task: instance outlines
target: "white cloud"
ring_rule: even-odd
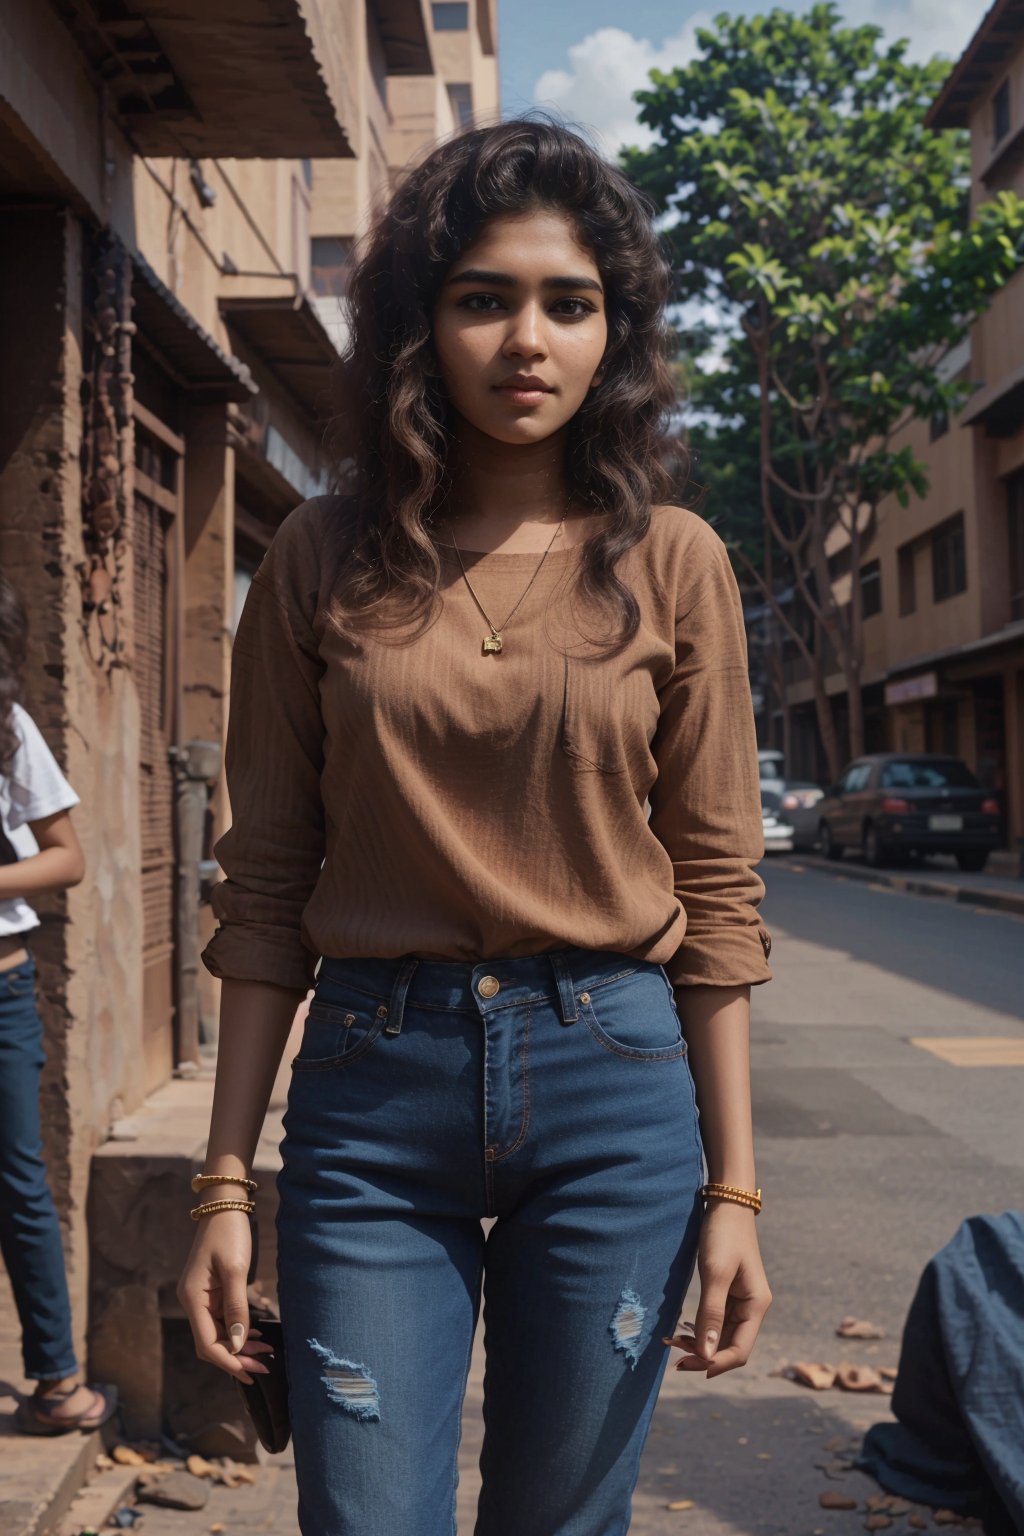
[[[692,17],[679,32],[658,45],[615,27],[601,28],[568,49],[569,68],[545,70],[534,86],[533,98],[536,105],[555,109],[560,116],[591,131],[601,142],[607,154],[615,154],[624,143],[648,145],[655,136],[637,121],[637,107],[631,96],[647,84],[650,69],[668,70],[690,62],[697,53],[695,30],[710,23],[710,12]]]
[[[882,27],[888,39],[909,38],[911,45],[908,56],[915,60],[922,60],[939,53],[954,59],[959,56],[976,29],[985,8],[981,3],[976,10],[964,0],[848,0],[842,8],[844,20],[849,24],[871,23]]]
[[[712,25],[711,11],[693,15],[680,30],[657,45],[616,26],[596,30],[568,49],[568,67],[548,69],[537,80],[533,93],[534,104],[556,110],[558,115],[590,131],[612,156],[626,143],[644,146],[652,142],[653,134],[637,121],[637,108],[632,93],[647,86],[650,69],[668,70],[689,63],[697,54],[696,29]],[[843,19],[849,26],[870,22],[883,27],[887,38],[909,37],[911,58],[922,59],[938,53],[956,58],[964,49],[978,22],[966,0],[847,0],[842,7]]]

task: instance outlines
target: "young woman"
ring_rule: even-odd
[[[279,1278],[304,1536],[434,1536],[453,1529],[459,1418],[483,1279],[487,1361],[479,1536],[602,1536],[627,1530],[632,1486],[683,1297],[699,1256],[702,1289],[693,1338],[678,1334],[682,1368],[717,1376],[746,1362],[770,1298],[758,1250],[748,1070],[749,985],[768,979],[768,937],[757,918],[762,826],[741,609],[723,544],[699,517],[665,502],[660,430],[672,397],[664,357],[667,275],[644,202],[575,134],[521,120],[454,138],[405,178],[373,230],[354,278],[340,420],[348,493],[310,501],[286,519],[251,587],[235,643],[227,765],[234,825],[219,844],[218,928],[204,961],[224,981],[218,1074],[199,1229],[180,1289],[202,1357],[245,1381],[262,1368],[246,1314],[247,1218],[237,1209],[294,1009],[316,979],[287,1109],[278,1224]],[[703,1156],[724,1193],[705,1198]]]
[[[34,721],[17,700],[27,643],[27,615],[13,587],[0,575],[0,1243],[20,1320],[25,1375],[38,1385],[19,1405],[15,1421],[24,1434],[46,1435],[95,1429],[112,1415],[117,1404],[111,1391],[87,1386],[81,1381],[73,1344],[60,1227],[43,1160],[39,1105],[40,1074],[44,1064],[43,1027],[36,1007],[34,962],[25,940],[40,921],[29,902],[35,896],[77,885],[84,875],[84,857],[68,812],[79,799],[61,772]]]

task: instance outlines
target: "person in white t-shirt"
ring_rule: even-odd
[[[40,1075],[44,1064],[43,1029],[36,1002],[36,972],[27,940],[40,921],[30,902],[35,896],[68,888],[80,882],[86,865],[69,813],[79,799],[62,773],[34,721],[18,701],[19,682],[26,651],[27,625],[23,606],[9,582],[0,575],[0,1246],[20,1319],[25,1376],[37,1384],[19,1403],[15,1421],[24,1434],[49,1435],[91,1430],[106,1422],[116,1410],[115,1392],[83,1383],[75,1353],[60,1227],[43,1160],[39,1102]]]

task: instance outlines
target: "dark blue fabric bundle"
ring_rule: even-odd
[[[950,1242],[927,1264],[908,1313],[891,1407],[898,1422],[877,1424],[867,1433],[857,1465],[890,1492],[912,1500],[980,1517],[989,1536],[1020,1536],[1024,1531],[1024,1212],[1010,1211],[998,1216],[978,1215],[963,1222]]]

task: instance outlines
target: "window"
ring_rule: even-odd
[[[467,31],[469,27],[469,3],[449,3],[449,0],[444,0],[444,3],[432,3],[432,18],[435,31]]]
[[[1016,620],[1024,619],[1024,470],[1018,470],[1007,481],[1007,498],[1011,619]]]
[[[963,513],[958,513],[933,530],[931,535],[933,588],[933,600],[938,603],[965,591],[967,586],[964,522]]]
[[[863,790],[867,787],[873,765],[869,764],[856,764],[848,769],[840,783],[841,793],[853,793]]]
[[[1010,128],[1010,112],[1009,81],[1005,80],[998,89],[993,97],[992,108],[993,146],[998,145],[1008,133]]]
[[[949,415],[947,411],[940,411],[931,415],[929,423],[929,440],[932,444],[946,434],[949,429]]]
[[[977,788],[977,780],[962,761],[951,758],[944,761],[900,760],[892,761],[883,766],[880,783],[881,788],[921,789]]]
[[[353,262],[353,241],[351,237],[338,236],[334,237],[314,237],[311,242],[311,257],[312,285],[314,293],[320,296],[343,297],[346,292]]]
[[[473,107],[471,86],[467,83],[450,83],[447,87],[448,97],[456,126],[461,127],[471,125],[473,120]]]
[[[881,612],[882,605],[880,561],[876,559],[863,565],[860,572],[862,607],[862,616],[867,619]]]
[[[899,601],[899,613],[901,617],[914,613],[916,609],[916,582],[915,561],[916,549],[914,543],[907,543],[897,550]]]

